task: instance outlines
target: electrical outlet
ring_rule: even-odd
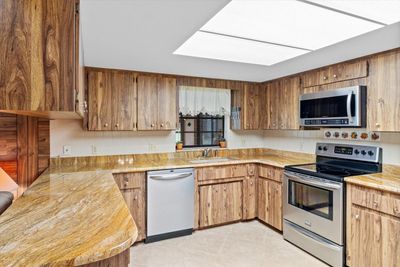
[[[72,149],[70,145],[64,145],[63,148],[63,155],[71,155],[71,151]]]
[[[92,154],[92,155],[96,155],[97,153],[97,147],[94,145],[91,146]]]

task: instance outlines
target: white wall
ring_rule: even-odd
[[[323,137],[324,131],[320,130],[313,131],[307,130],[309,131],[266,131],[264,134],[264,147],[268,148],[285,150],[299,152],[314,153],[316,144],[318,142],[324,142],[347,143],[365,145],[379,146],[383,148],[383,162],[389,164],[395,164],[400,165],[400,133],[381,133],[381,140],[378,142],[364,142],[358,141],[336,140],[327,139]]]
[[[150,153],[175,152],[175,132],[171,131],[165,132],[104,132],[84,131],[82,128],[82,121],[78,120],[52,120],[50,123],[50,150],[51,157],[64,156],[79,156],[102,155],[130,154],[141,153]],[[227,129],[225,134],[229,148],[244,148],[263,147],[264,137],[262,131],[236,132],[229,130],[229,120],[226,119],[225,129]],[[68,155],[63,155],[63,145],[71,146],[71,153]]]

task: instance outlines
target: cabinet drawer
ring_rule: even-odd
[[[283,170],[283,169],[266,165],[259,165],[258,170],[258,176],[264,178],[280,182],[282,182]]]
[[[354,204],[384,213],[400,218],[400,195],[397,195],[386,193],[385,192],[361,187],[352,186],[352,191],[351,200]]]
[[[219,179],[230,178],[243,177],[247,176],[247,166],[245,165],[230,165],[228,166],[219,166],[213,167],[203,168],[200,176],[198,177],[199,181],[203,181],[210,180]]]
[[[115,174],[113,175],[116,182],[119,188],[122,189],[142,188],[144,188],[145,180],[145,173],[118,173],[120,174]]]
[[[247,168],[247,172],[248,176],[254,176],[256,172],[256,166],[252,164],[250,165],[248,165]]]
[[[351,63],[336,64],[331,66],[314,71],[311,71],[304,74],[302,78],[303,82],[303,87],[307,87],[342,81],[360,78],[368,76],[368,64],[366,60],[362,60]]]

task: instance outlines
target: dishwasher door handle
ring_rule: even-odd
[[[192,176],[192,173],[181,173],[179,174],[171,174],[157,175],[153,175],[149,176],[150,179],[159,180],[173,180],[186,178]]]

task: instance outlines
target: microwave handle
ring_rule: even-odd
[[[353,120],[351,112],[351,104],[352,92],[349,92],[349,93],[347,97],[347,104],[346,102],[347,106],[346,104],[347,110],[347,114],[349,121],[350,122],[351,122],[352,124]]]

